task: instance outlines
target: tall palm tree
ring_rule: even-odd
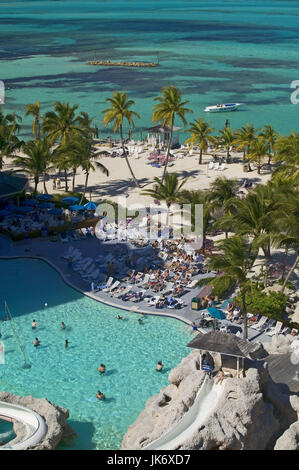
[[[166,173],[164,181],[156,176],[154,179],[156,183],[156,187],[153,189],[149,189],[141,193],[143,195],[148,195],[155,199],[159,201],[165,201],[167,208],[167,216],[166,225],[168,225],[170,208],[172,204],[179,201],[180,192],[187,180],[186,178],[180,182],[176,173],[170,174]]]
[[[213,209],[212,205],[210,201],[210,192],[203,190],[183,190],[179,197],[179,202],[183,204],[190,204],[192,209],[191,214],[191,219],[192,227],[195,227],[195,212],[193,208],[197,205],[202,205],[203,208],[202,213],[202,225],[201,229],[202,233],[202,249],[204,254],[206,247],[206,240],[208,231],[213,220]]]
[[[13,156],[16,151],[19,150],[23,143],[16,135],[20,129],[19,125],[15,119],[10,115],[4,116],[0,111],[0,171],[3,167],[3,161],[5,156],[8,157]]]
[[[82,125],[82,117],[76,115],[76,111],[78,107],[78,105],[71,106],[67,103],[55,102],[54,107],[54,111],[50,111],[46,113],[43,121],[42,128],[43,132],[47,133],[52,143],[59,141],[64,145],[68,143],[71,137],[80,134],[84,134],[85,129]]]
[[[191,135],[186,141],[187,144],[195,145],[198,144],[198,148],[200,149],[199,164],[202,164],[202,158],[203,152],[207,154],[208,147],[211,140],[211,135],[214,129],[213,127],[210,127],[210,122],[205,122],[203,118],[199,118],[198,120],[192,123],[190,128],[184,132],[189,132]]]
[[[25,155],[15,157],[13,164],[21,168],[15,171],[20,171],[24,172],[28,174],[34,178],[34,194],[36,194],[38,185],[42,175],[44,178],[44,190],[47,194],[47,190],[45,180],[45,176],[48,170],[52,167],[53,151],[51,147],[51,143],[49,142],[48,138],[36,138],[35,140],[29,141],[23,144],[22,149]]]
[[[247,161],[256,163],[257,167],[258,174],[260,174],[263,161],[263,160],[266,156],[271,157],[271,155],[269,152],[269,144],[266,142],[261,138],[257,138],[256,140],[251,143],[250,149],[247,155]]]
[[[255,141],[256,137],[256,133],[258,132],[258,129],[255,129],[255,126],[248,123],[243,126],[240,129],[236,130],[236,138],[235,143],[237,146],[237,148],[243,151],[243,159],[245,162],[247,154],[250,150],[251,145]],[[249,166],[249,170],[251,170],[250,167],[250,163]]]
[[[131,166],[128,159],[127,154],[124,143],[123,132],[123,125],[125,119],[134,129],[134,117],[139,118],[139,114],[134,111],[130,109],[135,103],[134,101],[129,99],[126,92],[114,91],[111,98],[106,98],[106,102],[110,103],[110,107],[102,111],[103,115],[104,113],[103,123],[106,128],[110,123],[113,123],[113,133],[120,132],[121,143],[123,151],[123,156],[124,156],[130,172],[134,182],[137,187],[140,187],[140,185],[134,174]]]
[[[274,160],[277,162],[281,162],[281,164],[273,173],[274,178],[278,177],[282,175],[298,186],[299,180],[299,133],[290,132],[292,133],[288,136],[280,136],[277,140],[274,145],[275,153]]]
[[[40,104],[37,100],[35,103],[26,105],[26,111],[25,115],[27,116],[31,115],[33,116],[32,131],[33,136],[39,138],[41,133],[40,118],[41,120],[40,108]]]
[[[73,140],[72,147],[72,159],[76,159],[78,166],[80,165],[85,173],[85,179],[84,188],[80,203],[84,199],[87,189],[89,176],[91,171],[95,171],[96,168],[100,169],[103,174],[109,177],[109,172],[107,168],[101,163],[95,160],[102,153],[99,151],[95,151],[93,146],[93,142],[91,137],[86,137],[78,136]]]
[[[236,136],[235,132],[232,131],[231,127],[227,127],[224,129],[219,131],[219,137],[223,147],[226,149],[226,160],[228,164],[230,161],[230,148],[235,144],[236,140]]]
[[[242,301],[243,327],[243,338],[248,339],[247,315],[246,300],[246,293],[252,285],[248,279],[248,275],[251,270],[256,259],[257,258],[258,250],[254,242],[250,241],[245,237],[238,235],[234,236],[219,242],[219,246],[220,254],[216,257],[212,258],[209,263],[209,268],[224,273],[220,278],[215,278],[210,282],[212,285],[221,281],[221,283],[230,287],[234,286],[239,288]]]
[[[268,150],[269,154],[268,163],[269,165],[271,163],[271,159],[273,155],[273,152],[275,144],[279,135],[279,132],[275,131],[273,126],[271,125],[265,125],[261,132],[260,131],[259,135],[266,144],[268,144]]]
[[[162,88],[162,95],[153,99],[158,102],[153,108],[153,116],[152,118],[154,123],[161,122],[163,126],[169,126],[170,130],[167,148],[166,159],[164,170],[162,178],[163,183],[167,170],[169,158],[170,151],[172,143],[173,132],[175,117],[177,116],[186,126],[187,122],[185,116],[186,113],[192,113],[192,110],[185,107],[189,102],[189,100],[182,101],[181,97],[181,93],[179,89],[172,85]]]
[[[224,177],[218,177],[212,183],[210,187],[209,196],[209,200],[213,209],[217,210],[222,212],[222,217],[214,225],[224,230],[226,238],[228,237],[228,231],[232,226],[230,221],[231,213],[229,207],[229,205],[236,195],[236,191],[238,186],[238,181],[233,179],[228,179]]]

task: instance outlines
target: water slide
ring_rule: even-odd
[[[28,408],[22,406],[0,401],[0,419],[1,419],[13,422],[20,422],[25,426],[26,434],[22,441],[12,445],[8,442],[6,445],[0,446],[0,450],[25,450],[38,444],[43,438],[47,432],[47,426],[43,418],[38,414]]]
[[[194,402],[188,411],[184,414],[183,418],[168,431],[159,438],[142,448],[142,450],[172,450],[177,448],[181,445],[196,432],[214,410],[216,406],[223,389],[223,384],[215,384],[213,379],[209,378],[207,374],[201,387],[198,392]]]

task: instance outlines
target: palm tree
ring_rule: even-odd
[[[82,166],[81,167],[85,173],[85,181],[84,188],[80,203],[81,203],[85,196],[87,190],[89,174],[96,169],[96,167],[100,169],[105,176],[109,176],[109,172],[107,168],[101,163],[96,161],[96,158],[102,153],[99,151],[95,152],[93,145],[92,137],[86,137],[78,136],[73,140],[72,147],[72,156],[71,158],[77,162],[78,166]]]
[[[236,138],[235,143],[237,146],[237,148],[243,151],[243,159],[245,162],[247,154],[250,150],[250,148],[252,144],[255,140],[258,129],[255,129],[254,125],[251,125],[247,123],[246,125],[237,130],[236,131]],[[249,166],[249,171],[251,170],[250,167],[250,163]]]
[[[112,93],[112,98],[106,98],[106,102],[110,103],[110,107],[102,111],[103,115],[104,113],[103,123],[106,128],[110,123],[113,123],[113,133],[120,132],[121,143],[123,151],[123,156],[124,156],[130,172],[136,186],[141,187],[135,176],[132,169],[128,159],[124,144],[123,131],[123,126],[124,120],[127,120],[130,126],[134,127],[134,122],[133,118],[135,117],[139,118],[140,116],[134,111],[130,110],[131,106],[135,104],[134,100],[129,100],[126,92],[124,91],[122,92],[116,91]]]
[[[273,172],[274,178],[279,177],[281,175],[298,185],[299,179],[299,133],[292,132],[289,136],[280,136],[275,143],[274,147],[275,151],[274,161],[283,163]]]
[[[210,137],[214,129],[213,127],[210,127],[210,122],[205,122],[203,118],[199,118],[199,119],[191,124],[191,128],[185,131],[190,133],[192,135],[185,142],[192,145],[198,144],[198,148],[200,149],[199,164],[202,164],[202,158],[203,152],[206,153],[208,149],[209,144],[211,141]]]
[[[167,216],[166,225],[168,225],[169,219],[169,214],[170,208],[172,204],[179,201],[179,198],[181,189],[188,179],[186,178],[180,182],[176,173],[170,174],[166,173],[164,180],[160,179],[156,176],[154,179],[156,183],[156,187],[153,189],[149,189],[141,193],[143,195],[149,195],[154,199],[160,201],[165,201],[167,208]]]
[[[40,104],[37,100],[36,102],[32,104],[28,104],[26,107],[26,111],[25,115],[27,116],[32,115],[34,119],[33,118],[32,129],[32,133],[34,137],[40,137],[40,130],[41,132],[40,121],[41,117],[40,112]]]
[[[232,145],[236,142],[236,136],[235,132],[232,131],[231,127],[227,127],[224,129],[219,131],[219,137],[223,147],[226,149],[226,162],[229,163],[230,159],[230,149]]]
[[[22,149],[25,155],[15,157],[13,164],[21,168],[14,171],[20,171],[24,172],[28,174],[34,178],[34,194],[36,194],[41,175],[44,177],[44,190],[47,194],[47,190],[45,182],[45,176],[47,172],[52,166],[53,152],[56,152],[51,149],[51,144],[47,138],[36,138],[35,140],[29,141],[22,145]]]
[[[47,133],[52,143],[58,141],[65,145],[69,142],[70,138],[79,134],[83,135],[86,131],[84,127],[82,127],[82,117],[76,115],[76,111],[78,107],[78,105],[71,106],[67,103],[55,102],[54,107],[55,111],[51,111],[46,113],[44,119],[42,127],[43,132]]]
[[[242,301],[243,329],[243,338],[248,339],[246,297],[246,293],[252,285],[248,279],[248,275],[252,268],[258,253],[258,249],[255,244],[255,243],[240,235],[234,235],[234,236],[219,242],[219,247],[220,253],[217,257],[213,257],[209,263],[209,269],[224,273],[221,277],[215,278],[210,281],[210,284],[215,285],[219,282],[228,287],[236,287],[240,289],[240,294]]]
[[[278,246],[285,245],[288,249],[292,247],[296,252],[296,258],[282,285],[282,292],[283,292],[288,281],[298,265],[299,259],[299,194],[298,189],[288,187],[278,193],[277,196],[277,217],[276,222],[279,230],[280,230],[276,238],[277,244]]]
[[[257,138],[256,140],[251,143],[250,149],[247,155],[247,158],[249,162],[253,162],[257,164],[257,168],[258,174],[260,174],[262,163],[265,156],[271,157],[271,155],[269,152],[269,144],[260,138]]]
[[[260,131],[259,135],[266,144],[268,144],[269,157],[268,161],[268,165],[270,165],[271,159],[273,154],[273,150],[279,134],[276,130],[275,132],[273,125],[265,125],[261,132]]]
[[[180,195],[179,200],[180,204],[190,204],[192,209],[191,214],[191,219],[192,227],[195,228],[195,213],[193,208],[197,205],[202,205],[202,228],[201,226],[202,234],[202,246],[203,254],[205,251],[207,234],[212,221],[213,221],[213,209],[212,205],[210,201],[210,192],[203,190],[197,190],[193,191],[187,190],[183,190]]]
[[[172,85],[162,88],[162,95],[153,99],[158,102],[153,108],[153,116],[152,118],[154,123],[162,121],[162,126],[169,126],[170,130],[167,148],[166,159],[164,170],[162,178],[162,183],[166,175],[172,141],[173,132],[175,117],[178,116],[185,126],[187,123],[185,116],[186,113],[192,113],[192,111],[184,106],[189,102],[189,100],[183,101],[181,99],[181,93],[179,89]]]
[[[236,194],[236,190],[238,186],[238,180],[228,179],[224,177],[217,177],[214,181],[210,186],[209,197],[213,210],[217,210],[222,212],[222,217],[214,225],[224,230],[226,238],[228,237],[228,229],[232,226],[230,221],[231,213],[229,209],[229,205],[231,201],[235,198]]]
[[[13,119],[11,115],[4,116],[0,111],[0,171],[3,167],[3,160],[6,155],[8,157],[14,155],[15,152],[20,149],[20,148],[23,143],[16,135],[19,130],[19,124]]]

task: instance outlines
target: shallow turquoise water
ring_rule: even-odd
[[[284,133],[297,129],[298,106],[290,103],[291,81],[298,80],[299,32],[299,6],[297,1],[277,0],[202,1],[192,0],[137,1],[65,0],[14,1],[0,0],[0,79],[4,79],[7,90],[5,109],[24,113],[26,103],[38,100],[42,103],[42,112],[48,110],[56,100],[69,101],[91,114],[103,133],[101,112],[105,107],[105,99],[114,89],[125,89],[136,102],[135,108],[142,118],[136,121],[135,137],[139,137],[139,131],[151,126],[153,98],[159,94],[161,87],[172,83],[180,88],[184,98],[188,99],[195,114],[188,116],[188,121],[204,115],[203,110],[205,106],[222,102],[241,102],[245,104],[236,112],[223,115],[207,115],[217,129],[223,127],[227,117],[234,128],[249,122],[262,126],[266,123],[272,124],[279,130]],[[93,58],[135,60],[155,60],[157,51],[160,56],[160,66],[154,69],[134,69],[90,67],[85,65],[85,61]],[[26,118],[24,122],[29,130],[30,119]],[[106,133],[113,134],[110,128]]]
[[[147,399],[168,384],[168,373],[191,351],[186,346],[192,336],[187,326],[178,321],[165,318],[146,317],[140,326],[137,315],[108,307],[85,297],[65,284],[56,271],[43,262],[36,260],[19,260],[0,260],[0,318],[4,316],[4,299],[8,303],[23,344],[28,361],[31,365],[31,369],[22,369],[23,357],[10,322],[0,322],[0,328],[5,349],[5,365],[0,365],[0,389],[22,395],[32,394],[37,397],[44,397],[70,410],[70,423],[79,435],[78,439],[68,445],[67,449],[118,449],[129,425],[133,423],[144,407]],[[162,374],[155,372],[155,366],[158,360],[163,360],[165,368]],[[104,392],[107,398],[105,402],[99,402],[95,397],[98,389]],[[96,369],[103,362],[107,368],[107,373],[101,377]],[[38,329],[32,332],[31,323],[34,318],[38,324]],[[40,348],[34,348],[33,343],[36,336],[41,342]],[[67,331],[59,329],[62,321],[67,325]],[[122,321],[115,318],[118,313],[127,319]],[[69,349],[64,348],[65,338],[69,340]]]

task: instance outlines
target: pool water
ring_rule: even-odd
[[[36,397],[43,397],[70,410],[69,423],[79,435],[77,439],[59,448],[76,449],[118,449],[128,426],[134,422],[150,397],[168,384],[168,374],[191,350],[185,346],[190,340],[191,330],[181,322],[169,318],[146,316],[141,325],[137,320],[139,315],[109,307],[87,298],[68,286],[56,271],[46,263],[38,260],[18,259],[0,261],[0,318],[5,319],[4,302],[6,300],[15,321],[0,321],[0,329],[5,350],[5,364],[0,366],[0,389],[20,395],[31,394]],[[14,324],[25,348],[26,361],[32,366],[28,369],[23,369],[24,357],[17,340]],[[159,359],[165,363],[165,370],[159,374],[154,368]],[[99,389],[106,395],[106,401],[99,401],[94,397]],[[102,377],[96,369],[103,362],[108,369]],[[32,345],[37,336],[40,341],[40,347],[36,348]],[[31,323],[34,318],[39,326],[32,331]],[[123,316],[125,320],[116,320],[117,313]],[[60,328],[62,320],[66,325],[66,331]],[[65,349],[65,339],[69,340],[69,347]]]
[[[16,435],[13,430],[13,423],[0,419],[0,446],[5,444],[12,440],[16,437]]]

